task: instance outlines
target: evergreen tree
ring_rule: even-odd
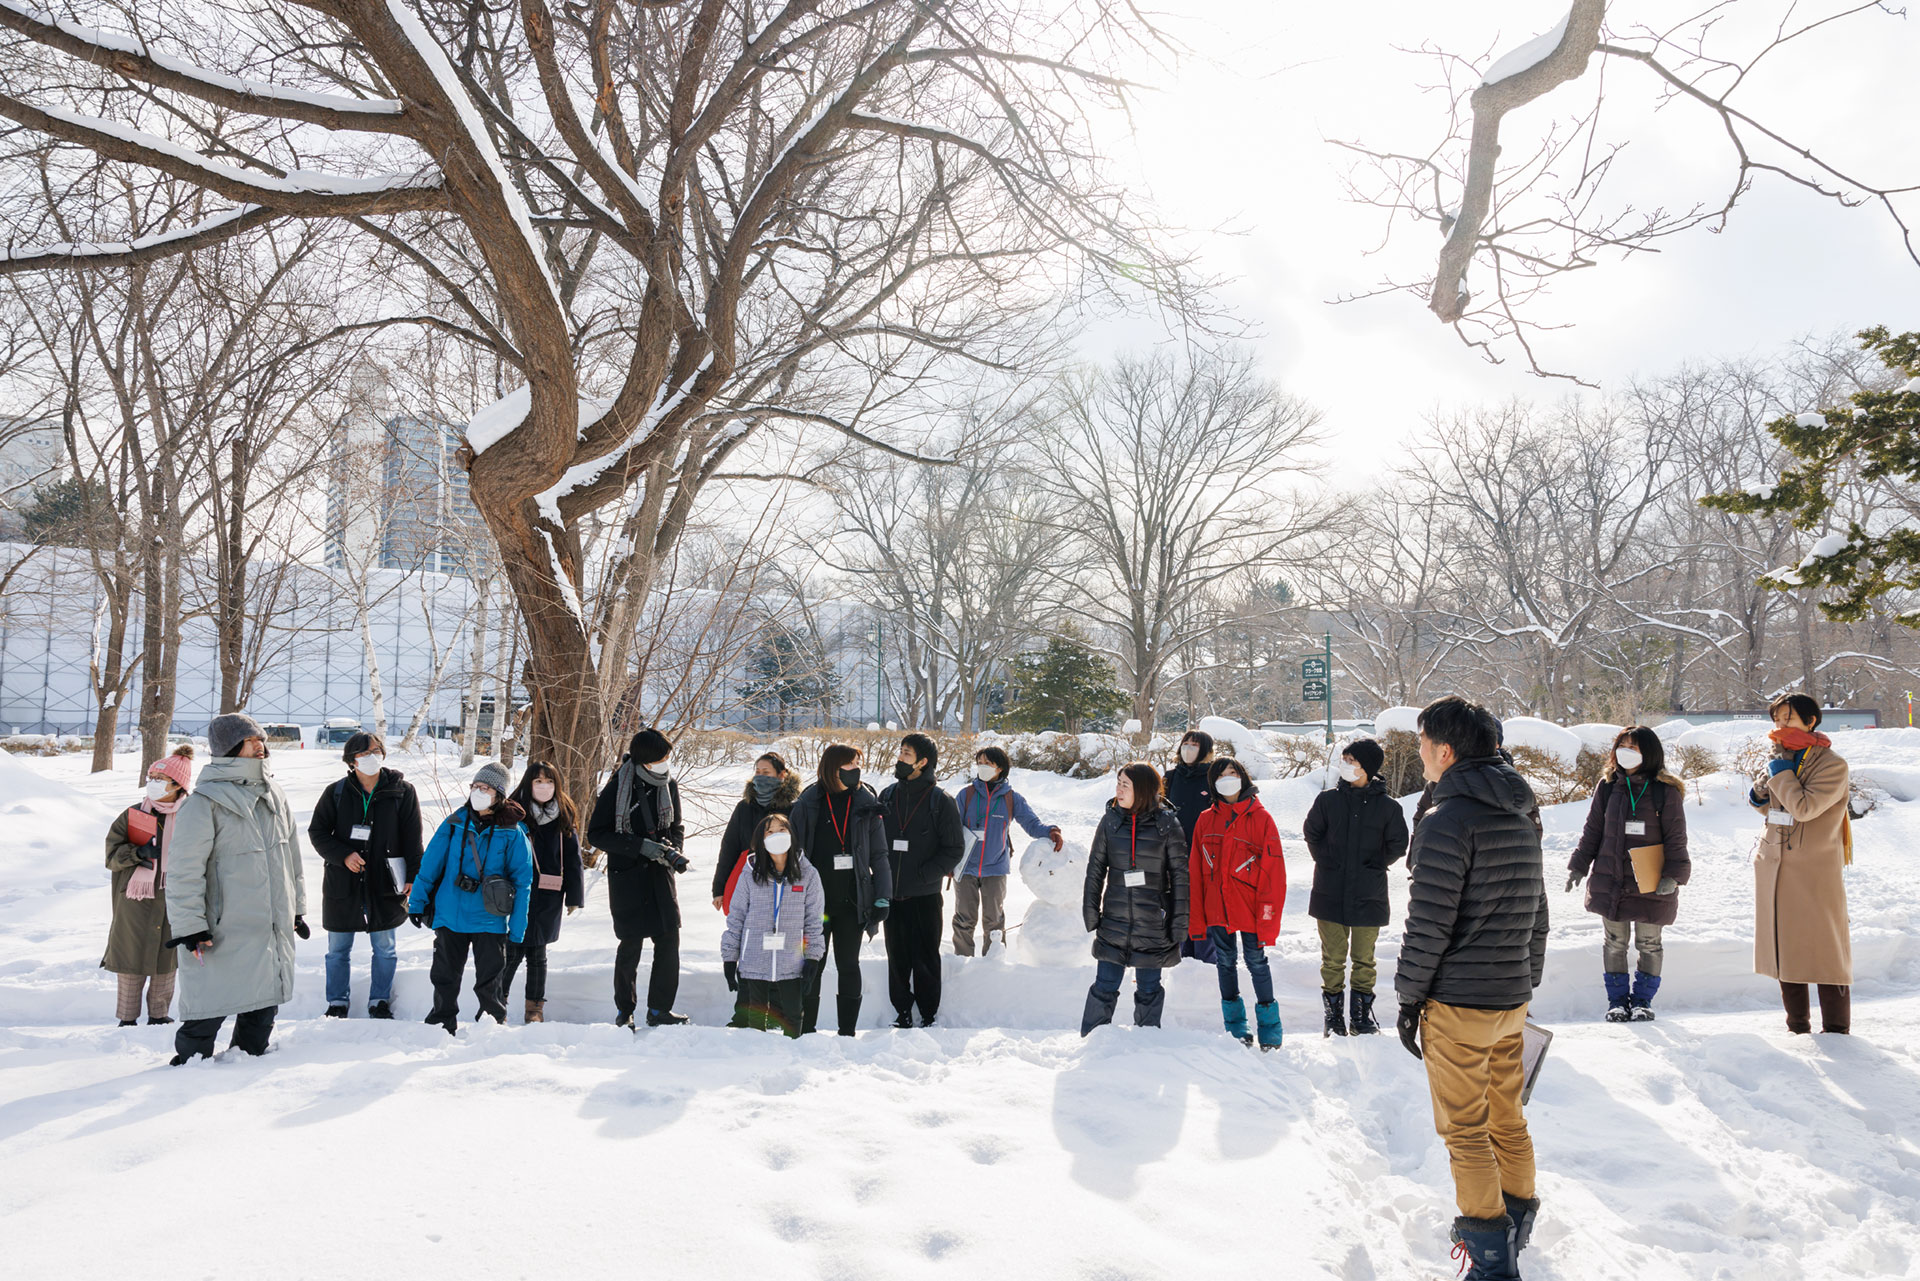
[[[1085,719],[1110,716],[1130,706],[1129,696],[1117,686],[1112,666],[1089,647],[1081,635],[1070,630],[1064,634],[1050,638],[1044,651],[1020,654],[1012,660],[1006,712],[999,719],[1005,728],[1017,731],[1060,730],[1078,733]]]
[[[101,513],[110,510],[110,499],[104,482],[63,476],[42,485],[35,491],[32,502],[21,514],[21,525],[26,541],[48,546],[83,548],[95,546],[105,535],[97,522]]]
[[[762,633],[760,644],[749,654],[746,664],[749,680],[739,687],[740,696],[764,715],[776,716],[778,730],[787,730],[793,710],[803,708],[826,710],[839,698],[839,677],[819,646],[782,628],[769,628]]]
[[[1733,512],[1782,512],[1790,514],[1796,527],[1810,532],[1828,525],[1838,491],[1851,484],[1920,485],[1920,332],[1891,335],[1884,326],[1861,331],[1862,345],[1903,381],[1886,390],[1865,390],[1850,396],[1850,406],[1780,418],[1767,428],[1796,461],[1771,485],[1759,483],[1701,499],[1705,506]],[[1830,532],[1819,539],[1798,566],[1778,570],[1756,581],[1772,590],[1830,589],[1838,598],[1820,602],[1821,611],[1834,621],[1860,621],[1883,597],[1920,588],[1920,529],[1890,520],[1868,527],[1849,519],[1846,536]],[[1920,628],[1920,608],[1908,607],[1895,616],[1903,625]]]

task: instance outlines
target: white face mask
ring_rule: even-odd
[[[771,854],[786,854],[791,847],[792,838],[790,831],[780,830],[768,832],[764,838],[765,847]]]
[[[483,813],[492,808],[494,804],[494,792],[489,788],[477,787],[470,790],[469,804],[472,810],[477,813]]]
[[[1199,752],[1198,745],[1191,743],[1186,743],[1181,746],[1179,750],[1180,757],[1184,763],[1193,764],[1198,758]]]
[[[553,800],[556,791],[555,786],[550,780],[540,780],[531,785],[531,795],[535,801],[544,804]]]
[[[369,753],[356,758],[355,764],[357,769],[362,775],[370,777],[377,775],[384,765],[385,755]]]
[[[1622,747],[1615,750],[1615,759],[1621,768],[1630,772],[1636,770],[1642,763],[1644,758],[1640,752],[1634,749],[1626,747]]]
[[[1340,772],[1343,778],[1352,783],[1359,783],[1365,776],[1365,770],[1356,763],[1349,761],[1342,761],[1340,768]]]
[[[647,769],[662,776],[667,776],[670,772],[670,760],[663,760],[659,762],[647,765]]]
[[[995,766],[985,763],[975,763],[973,771],[975,778],[982,781],[990,781],[996,777],[998,771]]]
[[[146,786],[146,794],[149,800],[160,801],[165,799],[171,785],[169,780],[158,777],[148,779]]]
[[[1241,779],[1236,773],[1227,772],[1222,774],[1215,784],[1216,791],[1222,796],[1230,799],[1238,794],[1242,787]]]

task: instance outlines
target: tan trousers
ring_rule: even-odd
[[[1007,877],[1003,875],[983,878],[967,875],[955,877],[955,908],[952,920],[952,936],[955,954],[961,956],[975,955],[974,934],[976,923],[984,924],[984,942],[983,953],[991,947],[994,935],[997,931],[1004,946],[1006,925],[1004,910]]]
[[[1504,1192],[1518,1198],[1531,1198],[1535,1190],[1535,1162],[1533,1148],[1521,1106],[1523,1029],[1527,1010],[1491,1011],[1462,1008],[1428,1000],[1422,1014],[1422,1043],[1437,1131],[1447,1147],[1461,1216],[1493,1220],[1505,1215]]]
[[[1347,987],[1346,973],[1349,951],[1352,958],[1352,989],[1364,993],[1373,993],[1377,978],[1376,950],[1380,927],[1350,927],[1326,921],[1316,921],[1322,948],[1321,974],[1324,992],[1341,992]]]
[[[177,971],[150,976],[116,973],[117,985],[116,1016],[121,1022],[136,1020],[139,1013],[141,993],[144,987],[147,998],[147,1011],[150,1018],[165,1017],[171,1002],[177,977]]]

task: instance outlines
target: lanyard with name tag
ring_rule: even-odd
[[[763,949],[770,952],[783,950],[785,946],[784,934],[774,933],[768,933],[763,936]]]
[[[897,852],[907,852],[909,849],[909,841],[903,837],[892,841],[892,849]]]
[[[851,870],[854,866],[854,857],[850,854],[839,854],[834,857],[834,870]]]
[[[1783,811],[1769,811],[1767,815],[1767,822],[1771,825],[1786,827],[1793,825],[1794,821],[1791,815]]]
[[[350,830],[350,840],[363,842],[371,840],[371,829],[369,824],[362,823],[353,825]]]
[[[1146,882],[1146,875],[1144,870],[1134,869],[1123,872],[1123,884],[1128,887],[1143,887]]]
[[[1645,820],[1629,820],[1624,825],[1624,831],[1626,835],[1639,836],[1645,836],[1647,825]]]

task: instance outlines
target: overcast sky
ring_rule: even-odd
[[[1406,441],[1435,407],[1514,395],[1553,399],[1567,388],[1485,363],[1408,295],[1330,306],[1326,300],[1371,286],[1384,273],[1430,274],[1440,237],[1431,224],[1400,234],[1383,255],[1363,256],[1381,239],[1382,214],[1345,201],[1338,178],[1349,161],[1323,138],[1354,138],[1398,150],[1426,151],[1444,128],[1444,100],[1417,91],[1435,76],[1431,59],[1395,50],[1430,43],[1463,53],[1501,52],[1558,22],[1565,0],[1477,0],[1469,6],[1390,0],[1350,5],[1264,0],[1173,0],[1174,27],[1195,51],[1140,102],[1133,137],[1116,136],[1114,151],[1172,220],[1191,229],[1206,271],[1235,278],[1224,298],[1262,333],[1256,342],[1271,375],[1324,410],[1341,481],[1357,482],[1378,463],[1384,443]],[[1630,263],[1613,261],[1557,284],[1536,314],[1576,326],[1540,340],[1541,361],[1605,383],[1669,369],[1687,360],[1774,352],[1799,337],[1881,324],[1920,329],[1920,275],[1884,212],[1845,208],[1765,178],[1741,203],[1726,234],[1695,230]],[[1748,111],[1877,180],[1920,184],[1920,22],[1874,13],[1834,25],[1753,78],[1740,94]],[[1655,115],[1652,77],[1608,66],[1610,134],[1632,138],[1612,186],[1614,203],[1671,207],[1724,198],[1731,152],[1706,112],[1678,103]],[[1507,117],[1502,141],[1521,147],[1554,111],[1576,107],[1584,82]],[[1138,320],[1093,327],[1084,344],[1090,357],[1164,338],[1163,330]],[[1778,18],[1785,0],[1738,0],[1737,18]],[[1672,19],[1681,8],[1665,0],[1639,0],[1638,10]],[[1612,6],[1616,25],[1636,11],[1630,0]]]

